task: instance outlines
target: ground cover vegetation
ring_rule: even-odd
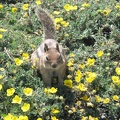
[[[119,1],[111,0],[77,0],[58,0],[45,0],[41,1],[25,0],[6,0],[0,3],[0,114],[1,120],[70,120],[120,120],[120,57],[120,5]],[[53,17],[56,25],[56,38],[63,46],[68,48],[67,55],[68,66],[63,88],[57,88],[57,80],[53,78],[53,87],[49,88],[45,87],[41,78],[37,73],[37,70],[30,64],[30,55],[38,46],[42,41],[43,28],[41,24],[38,20],[34,12],[35,6],[39,6],[50,11],[51,17]]]

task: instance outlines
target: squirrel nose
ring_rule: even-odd
[[[53,68],[56,68],[57,66],[56,62],[55,64],[54,62],[52,65]]]

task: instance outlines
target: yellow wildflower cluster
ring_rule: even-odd
[[[38,5],[42,4],[41,0],[37,0],[34,2]]]
[[[18,8],[14,7],[13,7],[11,11],[14,13],[18,11]]]
[[[28,10],[29,6],[29,4],[24,4],[22,7],[23,10]]]
[[[59,120],[55,117],[57,116],[51,116],[51,120]]]
[[[22,100],[22,98],[17,95],[14,95],[16,96],[12,99],[12,103],[14,103],[21,104]]]
[[[117,75],[113,75],[111,78],[113,82],[114,83],[119,86],[120,86],[120,77],[119,79],[120,73],[120,68],[118,67],[116,67],[115,71]]]
[[[95,72],[87,72],[87,75],[86,80],[89,84],[90,83],[96,79],[97,75]]]
[[[18,58],[15,58],[14,60],[17,66],[20,66],[23,62],[24,61]]]
[[[64,21],[63,18],[59,17],[61,18],[55,18],[56,29],[57,27],[59,29],[58,25],[60,24],[64,27],[68,27],[69,26],[69,22]]]
[[[65,10],[68,11],[72,11],[77,10],[77,6],[73,6],[69,4],[66,4],[64,7]]]
[[[2,90],[2,84],[0,84],[0,90]]]
[[[104,14],[102,15],[107,16],[111,11],[111,9],[107,8],[101,12]]]
[[[8,89],[7,90],[7,96],[12,96],[14,94],[15,90],[14,88],[10,88]]]
[[[118,4],[116,4],[115,8],[119,10],[120,10],[120,5]]]
[[[83,115],[81,120],[100,120],[96,117],[88,116],[89,117],[84,116]]]
[[[28,87],[26,89],[25,87],[23,91],[26,96],[31,96],[33,92],[33,89]]]
[[[28,103],[24,103],[22,107],[21,108],[21,109],[23,112],[27,112],[30,108],[30,104]]]
[[[29,58],[29,57],[28,53],[23,53],[22,55],[22,59],[16,58],[14,58],[14,61],[17,66],[20,66],[24,61],[22,60],[28,60]]]
[[[85,2],[85,4],[84,2],[81,6],[85,8],[90,7],[90,4]]]
[[[52,108],[52,112],[53,114],[57,114],[61,112],[57,109],[55,108]]]
[[[118,74],[116,75],[120,75],[120,67],[117,67],[115,70],[115,72]]]
[[[75,80],[76,82],[80,82],[82,77],[82,74],[80,70],[77,70],[76,73]]]
[[[88,90],[87,89],[87,87],[84,87],[86,86],[82,83],[81,83],[76,86],[77,90],[84,91]]]
[[[56,93],[58,89],[54,87],[50,87],[52,88],[45,88],[44,91],[47,95],[51,93],[51,94],[55,94]]]
[[[97,57],[102,57],[104,54],[104,52],[105,51],[101,50],[97,52]]]
[[[0,10],[1,8],[2,10],[3,6],[0,2]]]
[[[93,58],[88,58],[87,61],[87,65],[90,66],[94,65],[95,61],[95,59]]]
[[[4,38],[3,37],[3,33],[2,35],[1,32],[5,32],[8,31],[2,28],[0,28],[0,39]]]
[[[70,88],[74,87],[73,86],[73,84],[72,80],[64,80],[64,85]]]
[[[73,66],[74,62],[74,59],[69,59],[67,65],[69,67]]]
[[[20,115],[19,117],[11,114],[9,112],[8,115],[4,117],[4,120],[28,120],[28,116],[26,116]]]

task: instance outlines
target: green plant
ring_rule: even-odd
[[[120,119],[120,97],[119,93],[120,89],[120,68],[119,63],[120,55],[120,5],[117,1],[113,0],[105,0],[107,1],[100,0],[85,2],[86,1],[73,2],[72,0],[64,1],[44,1],[40,4],[39,0],[35,1],[26,0],[25,2],[21,1],[14,4],[0,4],[0,97],[0,111],[1,119],[4,120],[14,119],[15,120],[43,120],[69,120],[67,119],[76,120],[104,120],[108,119],[111,120],[116,120]],[[38,4],[43,8],[47,8],[55,20],[56,26],[56,38],[64,47],[68,47],[67,55],[68,67],[64,84],[62,88],[57,88],[57,80],[53,78],[53,88],[45,88],[43,82],[36,69],[31,65],[30,60],[30,56],[33,51],[37,48],[42,41],[42,31],[43,29],[41,23],[37,19],[34,13],[34,9]]]

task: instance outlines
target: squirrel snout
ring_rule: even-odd
[[[57,65],[56,63],[52,63],[51,65],[54,69],[55,67],[56,69]]]

